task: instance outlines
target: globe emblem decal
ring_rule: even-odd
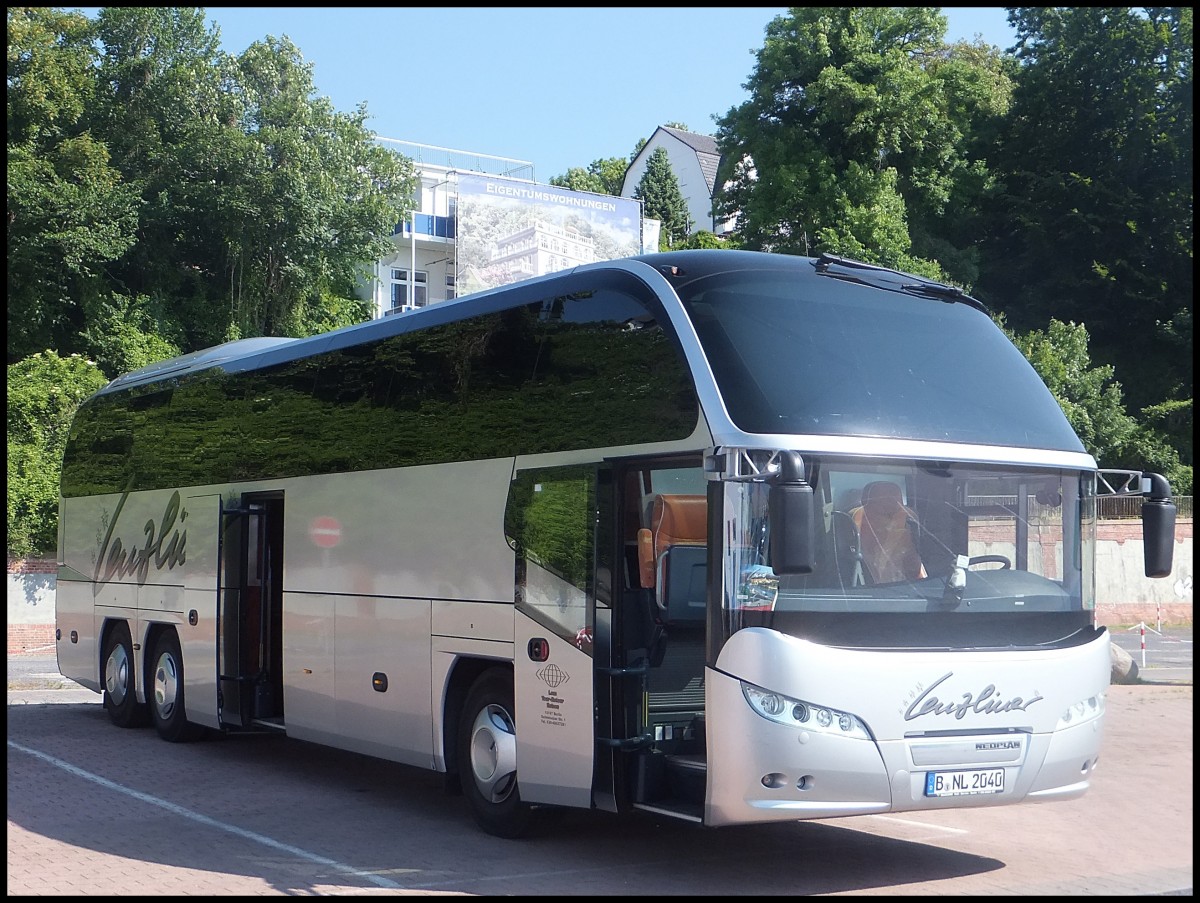
[[[536,672],[536,676],[553,688],[556,688],[569,680],[569,675],[560,669],[557,665],[551,663],[542,669]]]

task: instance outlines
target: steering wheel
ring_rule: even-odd
[[[977,564],[994,563],[998,563],[1002,565],[1001,569],[1011,569],[1012,565],[1011,561],[1005,556],[996,554],[976,556],[969,559],[968,566],[973,566]]]

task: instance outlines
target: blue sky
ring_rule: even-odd
[[[625,157],[660,124],[679,121],[698,133],[714,133],[714,118],[748,99],[742,86],[753,70],[753,51],[762,48],[766,25],[786,8],[687,9],[673,8],[387,8],[205,7],[206,18],[219,27],[224,51],[237,54],[267,35],[290,38],[313,66],[316,89],[344,113],[365,102],[369,117],[367,124],[379,136],[531,162],[539,183],[600,158]],[[981,38],[1006,50],[1015,42],[1004,8],[945,8],[949,40]]]

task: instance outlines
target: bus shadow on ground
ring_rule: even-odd
[[[145,873],[147,893],[159,868],[207,871],[206,885],[227,875],[230,892],[244,891],[250,878],[286,895],[373,889],[471,894],[820,894],[861,891],[976,875],[1005,867],[1003,862],[926,843],[891,838],[826,823],[802,822],[709,829],[637,812],[625,817],[599,811],[547,810],[539,831],[522,841],[503,840],[482,833],[471,820],[464,798],[447,793],[443,775],[274,735],[219,735],[191,744],[166,744],[151,730],[122,730],[95,722],[106,717],[97,706],[68,704],[9,707],[8,819],[11,864],[14,826],[78,850],[93,893],[106,891],[105,866],[93,854],[109,855],[124,877]]]

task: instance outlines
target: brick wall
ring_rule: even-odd
[[[7,564],[7,573],[12,574],[55,574],[57,570],[57,562],[52,559],[29,559],[9,558]]]
[[[54,653],[55,648],[54,633],[55,629],[53,624],[38,625],[30,624],[9,624],[7,630],[7,655]]]

